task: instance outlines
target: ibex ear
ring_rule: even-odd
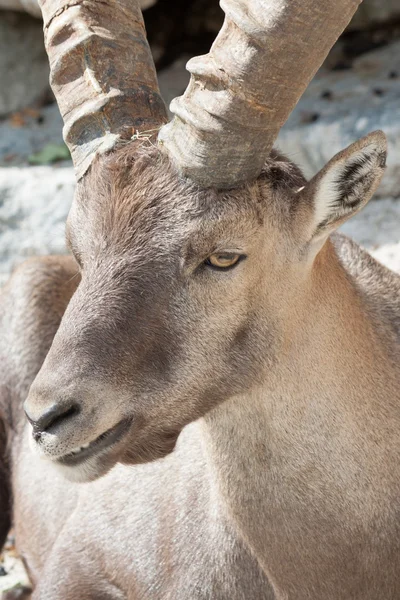
[[[363,207],[371,197],[378,186],[384,172],[387,152],[387,144],[385,134],[381,131],[376,131],[364,137],[333,157],[325,167],[309,182],[304,191],[313,202],[313,214],[312,237],[317,239],[325,237]]]

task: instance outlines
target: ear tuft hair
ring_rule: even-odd
[[[376,131],[363,138],[335,156],[326,166],[310,183],[314,200],[315,218],[315,228],[317,233],[336,228],[368,202],[379,184],[385,168],[387,151],[386,138],[382,131]]]

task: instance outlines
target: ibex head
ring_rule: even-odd
[[[271,7],[249,6],[242,14],[241,3],[226,2],[227,20],[209,55],[191,64],[195,75],[184,97],[174,105],[179,116],[160,130],[158,147],[146,138],[166,120],[139,12],[133,1],[110,4],[85,2],[62,10],[51,0],[42,3],[55,91],[66,122],[66,134],[78,173],[78,187],[67,225],[68,242],[81,268],[81,282],[65,314],[50,351],[26,401],[26,409],[37,448],[72,478],[84,480],[100,476],[118,461],[136,463],[166,456],[173,448],[182,428],[227,398],[263,384],[285,349],[297,304],[310,293],[315,262],[324,260],[322,248],[330,232],[367,202],[382,176],[386,153],[385,135],[375,132],[339,154],[308,184],[295,166],[270,149],[274,138],[293,105],[356,8],[359,0],[322,1],[326,10],[316,13],[308,0],[271,2]],[[282,30],[298,48],[295,66],[284,51],[269,65],[268,56],[282,44]],[[285,73],[296,80],[290,87]]]

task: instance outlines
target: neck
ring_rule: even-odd
[[[277,597],[316,598],[375,598],[369,573],[364,569],[363,543],[372,563],[375,556],[368,530],[375,522],[376,510],[389,519],[391,494],[399,494],[398,477],[387,472],[388,456],[396,459],[399,419],[388,420],[388,412],[398,410],[387,397],[393,380],[393,399],[398,396],[395,374],[386,356],[383,342],[375,331],[356,293],[329,246],[314,265],[310,290],[301,307],[297,307],[297,323],[291,321],[281,358],[270,371],[262,386],[252,390],[245,396],[231,398],[208,414],[203,423],[207,451],[221,499],[240,533],[256,555],[275,588]],[[382,558],[382,549],[376,547],[376,556]],[[388,403],[382,407],[382,398]]]

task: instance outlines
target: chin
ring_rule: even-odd
[[[156,433],[142,432],[141,436],[138,432],[130,434],[127,426],[123,435],[119,435],[117,441],[100,449],[96,446],[90,446],[50,461],[63,477],[72,482],[79,483],[91,482],[105,475],[118,463],[129,465],[134,465],[147,463],[164,458],[174,451],[180,431]]]
[[[164,458],[174,451],[180,432],[173,431],[175,432],[161,433],[150,435],[142,438],[144,439],[136,440],[127,446],[122,456],[119,460],[122,464],[131,465],[149,463]]]
[[[67,453],[56,457],[48,456],[51,462],[60,474],[61,473],[67,480],[75,482],[88,482],[93,481],[103,476],[110,471],[117,462],[124,451],[125,445],[129,443],[129,432],[131,424],[129,420],[122,420],[116,425],[98,437],[93,441],[82,446],[71,450]]]
[[[69,481],[76,483],[85,483],[94,481],[106,475],[118,462],[117,457],[104,455],[101,455],[87,459],[80,464],[75,466],[63,464],[57,461],[50,461],[56,471]]]

